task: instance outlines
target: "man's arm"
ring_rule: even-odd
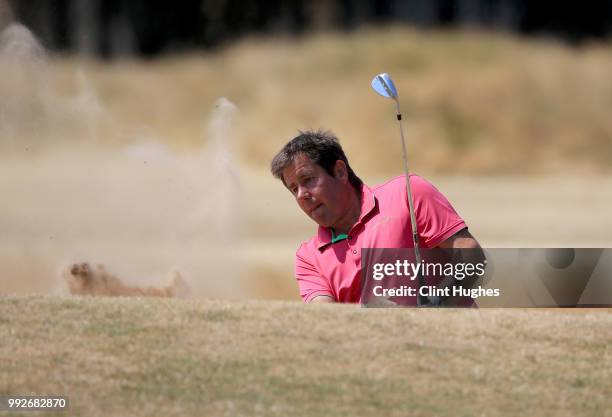
[[[486,258],[482,249],[479,243],[470,233],[466,227],[440,244],[437,248],[448,249],[453,259],[452,260],[453,263],[467,263],[474,264],[485,262]],[[467,277],[462,280],[457,280],[451,276],[444,278],[438,285],[439,288],[458,286],[465,288],[470,288],[474,287],[481,277],[476,275],[472,277]],[[456,306],[461,297],[454,297],[452,296],[442,300],[442,305],[451,306]]]
[[[296,251],[295,266],[295,276],[300,290],[300,294],[303,300],[308,303],[316,303],[325,302],[323,303],[336,302],[332,295],[333,293],[329,285],[328,281],[323,278],[314,263],[311,254],[307,249],[304,243]]]
[[[320,295],[315,297],[308,303],[334,303],[336,302],[331,296],[325,295]]]
[[[470,233],[466,227],[448,239],[442,242],[438,246],[439,248],[452,249],[481,249],[481,247],[477,240]]]

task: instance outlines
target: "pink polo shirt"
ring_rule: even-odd
[[[371,189],[364,184],[362,188],[361,209],[360,218],[348,233],[348,238],[332,244],[331,229],[319,227],[318,234],[306,242],[301,244],[296,253],[295,273],[303,301],[308,302],[317,296],[324,295],[330,296],[338,302],[355,303],[360,301],[361,291],[360,269],[361,265],[361,248],[413,248],[412,233],[405,181],[405,176],[401,175]],[[410,175],[410,182],[415,208],[415,215],[418,226],[420,247],[433,248],[467,226],[444,196],[431,184],[419,176]]]

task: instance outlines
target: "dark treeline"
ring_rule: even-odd
[[[422,27],[483,27],[530,35],[544,34],[558,37],[573,43],[578,43],[585,39],[607,37],[612,30],[612,0],[588,0],[580,2],[524,0],[262,0],[185,0],[174,2],[162,2],[142,0],[11,0],[10,4],[16,19],[29,26],[48,48],[61,51],[74,51],[109,57],[127,54],[153,56],[167,51],[194,48],[212,48],[247,34],[282,34],[298,35],[310,30],[325,29],[351,30],[367,24],[403,22]]]

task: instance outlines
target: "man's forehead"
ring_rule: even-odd
[[[283,176],[286,182],[290,181],[294,176],[296,177],[305,173],[316,171],[319,166],[310,159],[306,154],[301,153],[296,155],[292,162],[283,170]]]
[[[317,170],[318,165],[311,160],[307,155],[303,154],[298,154],[293,160],[291,164],[289,164],[285,170],[290,172],[299,173],[303,171],[312,170]]]

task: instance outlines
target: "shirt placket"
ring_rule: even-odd
[[[361,250],[359,240],[357,237],[359,228],[362,227],[361,224],[356,224],[349,232],[347,238],[347,242],[349,250],[349,254],[355,263],[356,266],[360,267],[361,263]]]

